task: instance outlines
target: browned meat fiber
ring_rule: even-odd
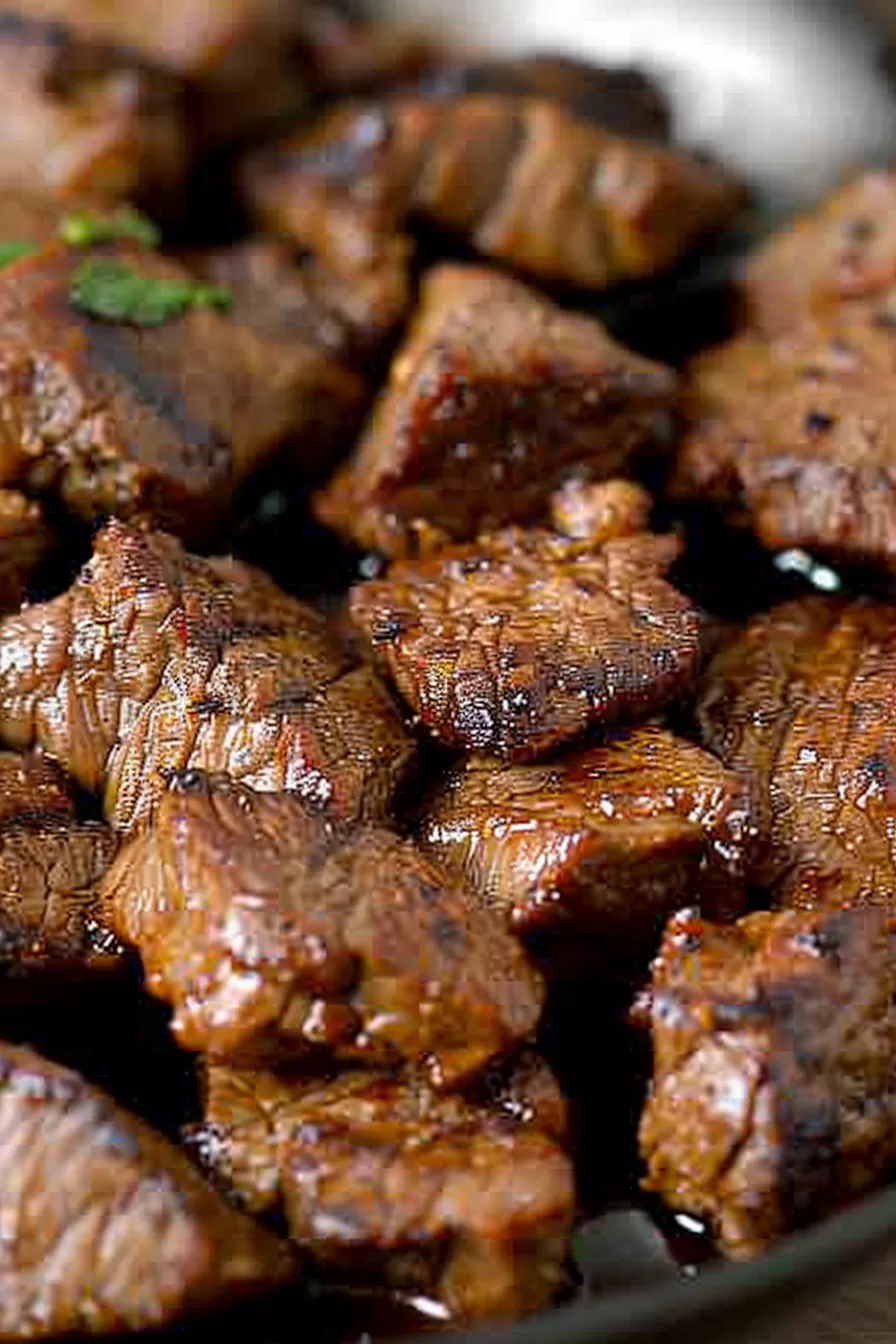
[[[351,616],[370,641],[374,654],[425,726],[444,744],[520,762],[538,758],[593,727],[649,716],[686,689],[696,675],[700,646],[700,620],[694,607],[662,577],[680,552],[676,537],[626,532],[639,521],[609,512],[600,542],[569,539],[553,532],[512,528],[436,552],[430,559],[398,561],[382,580],[356,586],[350,597]],[[611,499],[618,484],[606,488]]]
[[[646,726],[613,733],[604,741],[545,764],[508,766],[475,757],[456,769],[429,804],[420,822],[420,840],[427,852],[469,884],[523,937],[548,933],[575,940],[594,935],[610,958],[639,959],[652,950],[667,916],[698,899],[707,916],[727,918],[743,912],[744,849],[750,838],[744,784],[709,754],[662,729]]]
[[[420,1065],[436,1087],[456,1087],[533,1033],[541,1007],[541,983],[501,921],[406,842],[384,830],[333,827],[294,796],[257,793],[228,781],[191,772],[177,777],[158,805],[154,824],[125,847],[103,886],[106,911],[118,935],[141,952],[148,988],[174,1005],[173,1032],[183,1046],[242,1063],[269,1063],[308,1055],[389,1064],[406,1058]]]
[[[0,488],[0,614],[16,609],[27,595],[30,584],[54,550],[56,543],[53,531],[47,522],[40,503],[28,499],[18,491]]]
[[[893,910],[896,821],[896,728],[892,688],[896,674],[896,608],[864,599],[845,603],[834,599],[809,598],[782,605],[754,619],[724,646],[707,669],[699,698],[698,715],[703,739],[744,782],[759,843],[751,875],[757,884],[771,889],[777,903],[810,907],[878,904]]]
[[[214,535],[229,516],[234,492],[290,431],[312,414],[288,349],[277,354],[248,327],[217,311],[195,309],[160,326],[145,327],[93,317],[75,307],[69,298],[73,275],[84,253],[53,246],[0,269],[0,390],[5,410],[0,422],[0,480],[35,490],[57,490],[68,510],[88,520],[114,515],[142,517],[195,539]],[[146,249],[120,243],[103,252],[142,276],[183,281],[186,271]]]
[[[0,622],[0,738],[16,748],[38,745],[61,762],[82,788],[102,793],[106,818],[121,832],[147,820],[170,772],[193,767],[225,772],[261,790],[294,790],[320,809],[335,816],[377,818],[387,815],[394,793],[407,774],[415,752],[392,701],[371,670],[357,665],[329,641],[322,617],[282,592],[264,574],[230,559],[205,560],[186,554],[175,538],[111,522],[95,538],[94,555],[67,593]]]
[[[297,1271],[286,1247],[207,1188],[186,1156],[77,1076],[23,1048],[0,1044],[0,1213],[8,1230],[0,1248],[0,1330],[6,1338],[48,1338],[71,1332],[95,1333],[168,1324],[189,1312],[285,1282]]]
[[[845,309],[877,307],[889,312],[888,296],[896,284],[896,172],[875,170],[862,174],[831,195],[818,208],[775,235],[748,258],[741,285],[747,319],[752,327],[769,338],[791,331],[806,318],[829,319]]]
[[[726,1253],[741,1259],[766,1249],[777,1238],[848,1202],[882,1177],[896,1155],[896,1017],[891,1010],[896,983],[896,933],[890,915],[877,911],[755,913],[732,927],[713,926],[684,911],[671,922],[639,1014],[653,1030],[654,1080],[639,1132],[649,1185],[673,1206],[710,1220]]]
[[[180,85],[164,73],[142,64],[133,53],[77,35],[74,29],[29,19],[6,9],[0,15],[0,119],[4,128],[0,155],[0,187],[7,190],[61,197],[89,196],[106,203],[130,200],[162,207],[179,197],[187,164]]]
[[[211,1068],[208,1073],[207,1122],[194,1140],[218,1177],[257,1211],[283,1201],[291,1235],[325,1271],[358,1282],[373,1280],[394,1289],[436,1298],[457,1321],[515,1317],[548,1304],[565,1283],[566,1240],[572,1225],[575,1197],[570,1161],[547,1135],[459,1098],[435,1095],[421,1084],[363,1073],[348,1074],[331,1081]]]
[[[679,459],[674,490],[679,496],[717,503],[731,521],[748,526],[769,549],[805,548],[854,565],[896,570],[896,424],[890,387],[896,370],[896,325],[885,311],[840,316],[823,327],[812,322],[770,344],[748,333],[700,358],[694,368],[691,391],[692,423]]]
[[[317,122],[251,159],[245,173],[246,192],[263,222],[313,248],[326,230],[345,228],[371,240],[403,229],[409,219],[423,219],[462,236],[481,254],[538,277],[600,290],[620,281],[648,278],[672,264],[702,237],[728,221],[742,202],[742,192],[711,164],[674,148],[614,135],[547,99],[499,94],[473,94],[449,99],[403,96],[377,102],[339,105]]]
[[[100,822],[77,820],[66,781],[56,766],[38,756],[0,752],[0,975],[17,975],[46,966],[110,970],[123,950],[102,919],[98,889],[100,881],[113,858],[118,844],[114,833]]]
[[[606,480],[667,441],[678,390],[673,373],[616,345],[598,323],[562,310],[511,278],[479,268],[443,266],[428,274],[414,325],[393,361],[390,378],[356,454],[317,501],[319,517],[353,541],[392,556],[412,552],[432,529],[458,541],[512,521],[526,522],[543,520],[550,491],[574,475]]]

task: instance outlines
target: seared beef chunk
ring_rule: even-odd
[[[349,538],[393,556],[412,550],[421,521],[460,541],[510,521],[533,521],[545,517],[550,491],[572,475],[606,478],[626,468],[640,452],[667,438],[676,395],[674,374],[617,346],[598,323],[560,309],[512,279],[482,269],[448,266],[432,271],[425,282],[419,314],[404,345],[393,361],[390,380],[356,455],[318,500],[319,516]]]
[[[73,1332],[93,1333],[164,1325],[188,1312],[284,1282],[296,1271],[286,1247],[208,1189],[184,1155],[79,1077],[25,1049],[3,1044],[0,1048],[0,1212],[6,1232],[0,1244],[0,1330],[5,1338],[45,1338]]]
[[[863,599],[846,603],[818,597],[794,601],[755,618],[716,655],[705,676],[697,713],[705,741],[746,784],[759,841],[753,875],[756,884],[771,888],[779,904],[843,907],[871,903],[894,909],[893,871],[896,858],[896,735],[893,690],[896,673],[896,608]]]
[[[542,1000],[539,979],[498,919],[406,842],[386,831],[333,826],[292,795],[260,794],[227,780],[190,773],[174,778],[172,789],[159,803],[153,827],[134,838],[110,871],[103,890],[109,917],[118,935],[139,949],[150,990],[174,1004],[173,1029],[181,1045],[222,1058],[254,1063],[319,1054],[384,1062],[409,1058],[425,1068],[435,1086],[456,1086],[533,1032]]]
[[[57,247],[28,256],[0,270],[0,480],[36,490],[57,489],[68,509],[89,520],[106,515],[149,516],[158,524],[197,538],[214,532],[227,517],[234,491],[293,427],[296,410],[294,375],[287,352],[275,357],[272,346],[224,314],[199,308],[157,326],[140,326],[93,317],[72,304],[69,290],[84,253]],[[118,243],[109,255],[144,277],[182,282],[187,272],[145,249]]]
[[[671,136],[671,115],[667,100],[653,82],[638,69],[602,67],[562,55],[537,54],[518,58],[448,66],[424,76],[418,86],[420,94],[432,98],[455,99],[472,94],[504,94],[534,97],[556,102],[578,117],[618,134],[665,140]]]
[[[46,521],[40,504],[27,498],[17,491],[0,489],[0,612],[12,611],[19,606],[28,591],[31,582],[49,556],[55,545],[54,533]]]
[[[70,589],[52,601],[26,609],[0,624],[0,737],[11,746],[38,745],[60,761],[83,788],[103,792],[106,817],[122,832],[148,819],[170,771],[195,768],[226,772],[261,790],[294,790],[320,809],[341,817],[383,817],[413,758],[413,748],[392,702],[369,668],[357,666],[328,640],[323,617],[282,592],[264,574],[231,560],[207,560],[187,555],[174,537],[141,532],[112,521],[95,538],[94,555]]]
[[[457,1097],[438,1096],[418,1083],[357,1072],[327,1082],[265,1074],[240,1074],[214,1067],[209,1072],[208,1120],[199,1146],[221,1179],[257,1210],[283,1200],[291,1234],[322,1267],[345,1279],[368,1280],[437,1298],[457,1319],[513,1317],[547,1304],[564,1283],[564,1264],[575,1199],[570,1163],[549,1136]]]
[[[50,963],[74,969],[80,967],[107,968],[123,951],[103,921],[98,894],[99,882],[112,860],[118,844],[112,830],[97,821],[78,821],[64,778],[51,761],[0,751],[0,975],[18,975]]]
[[[505,261],[532,275],[601,290],[619,281],[649,277],[673,263],[702,236],[730,219],[740,202],[742,194],[713,166],[680,150],[616,136],[545,99],[496,94],[472,95],[451,99],[400,97],[375,103],[338,106],[310,129],[302,128],[273,151],[263,150],[248,166],[245,184],[262,219],[312,247],[323,230],[353,225],[371,238],[401,230],[410,217],[429,221],[465,238],[484,256]]]
[[[677,495],[717,502],[733,522],[746,522],[766,548],[815,550],[852,563],[896,570],[896,507],[893,482],[896,477],[896,421],[891,386],[896,369],[896,330],[872,318],[857,315],[822,328],[813,323],[771,344],[747,333],[698,360],[693,378],[694,424],[682,448],[675,485]]]
[[[162,72],[142,65],[133,54],[79,36],[70,28],[30,20],[8,9],[0,12],[0,120],[3,130],[0,152],[0,186],[4,190],[31,192],[63,197],[89,195],[104,201],[138,200],[161,206],[179,192],[185,170],[185,148],[179,85]]]
[[[351,592],[351,616],[370,641],[375,656],[429,730],[447,745],[522,762],[537,758],[594,726],[649,716],[687,687],[695,675],[700,649],[700,619],[694,607],[662,577],[679,552],[676,538],[645,533],[611,537],[603,543],[568,539],[552,532],[510,528],[467,545],[444,548],[430,558],[396,562],[383,580],[359,585]],[[618,527],[624,532],[630,522],[621,514]]]
[[[896,285],[896,171],[869,171],[832,194],[818,209],[776,234],[749,258],[741,284],[749,323],[762,334],[771,337],[791,331],[806,317],[829,318],[846,307],[870,308],[878,301],[886,312],[888,294]]]
[[[655,1077],[640,1129],[641,1150],[648,1167],[648,1188],[659,1191],[672,1206],[709,1219],[728,1255],[745,1258],[767,1248],[776,1238],[841,1205],[879,1180],[896,1157],[896,1042],[896,931],[887,912],[855,909],[847,912],[754,914],[731,928],[705,924],[692,912],[681,913],[670,924],[640,1011],[652,1030]]]
[[[637,955],[651,949],[667,915],[700,897],[706,913],[729,916],[742,910],[744,845],[748,837],[744,787],[709,754],[661,729],[647,726],[615,733],[605,741],[544,765],[506,766],[474,758],[457,769],[423,815],[419,830],[424,848],[477,891],[509,920],[512,930],[522,936],[550,932],[578,939],[584,934],[596,935],[608,956]]]

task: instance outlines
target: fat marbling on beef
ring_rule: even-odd
[[[545,1132],[457,1096],[437,1095],[420,1082],[356,1071],[331,1079],[234,1071],[215,1065],[207,1073],[206,1119],[191,1141],[220,1183],[256,1212],[284,1205],[290,1234],[323,1270],[358,1283],[366,1281],[438,1299],[457,1321],[514,1317],[547,1304],[566,1282],[565,1259],[576,1201],[569,1158]]]
[[[173,778],[150,826],[125,847],[104,882],[104,907],[115,931],[140,951],[149,989],[174,1005],[172,1028],[180,1044],[221,1059],[253,1064],[300,1058],[416,1062],[436,1087],[456,1087],[532,1034],[541,1008],[541,982],[499,919],[404,840],[386,830],[330,824],[292,795],[254,792],[227,779],[191,772]]]
[[[658,1191],[673,1207],[708,1219],[727,1254],[743,1259],[768,1248],[776,1239],[845,1204],[881,1179],[896,1156],[896,928],[886,910],[757,913],[726,927],[706,923],[689,911],[672,919],[637,1014],[651,1029],[654,1054],[653,1084],[641,1123],[640,1140],[650,1190]]]
[[[322,616],[283,592],[263,573],[231,559],[203,559],[186,553],[173,536],[139,531],[114,520],[96,535],[93,556],[68,591],[48,602],[30,607],[0,623],[0,739],[19,749],[37,745],[61,762],[82,788],[102,793],[106,818],[121,832],[147,820],[170,772],[192,768],[226,772],[261,790],[295,790],[322,811],[345,818],[387,816],[395,792],[407,774],[414,752],[395,705],[370,669],[356,664],[330,641]]]

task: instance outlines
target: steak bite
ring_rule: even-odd
[[[653,1084],[640,1127],[641,1152],[647,1165],[647,1187],[660,1193],[670,1205],[709,1220],[725,1252],[739,1259],[754,1255],[784,1235],[845,1204],[881,1179],[896,1157],[896,1020],[892,1008],[896,984],[896,936],[890,915],[877,909],[852,911],[759,913],[726,928],[706,923],[685,911],[671,921],[638,1014],[651,1029],[654,1054]]]
[[[0,117],[4,133],[0,150],[0,185],[4,190],[67,197],[88,196],[107,203],[130,200],[162,207],[176,199],[182,186],[186,164],[181,91],[178,82],[156,69],[146,66],[131,52],[78,36],[73,28],[37,21],[7,10],[0,13]]]
[[[816,209],[775,234],[752,254],[744,270],[741,286],[748,321],[755,330],[770,338],[791,331],[807,317],[826,319],[849,307],[867,308],[886,299],[896,284],[896,171],[869,170],[833,193]]]
[[[55,537],[38,502],[28,499],[18,491],[0,489],[0,613],[17,609],[27,594],[31,583],[55,547]]]
[[[369,667],[358,666],[329,640],[323,617],[281,591],[264,574],[233,560],[191,557],[172,536],[141,532],[113,520],[95,538],[93,556],[67,593],[0,622],[0,738],[21,749],[36,744],[60,761],[82,788],[102,793],[106,818],[122,832],[148,820],[169,772],[193,768],[225,772],[260,790],[294,790],[322,811],[346,818],[380,818],[388,813],[394,793],[406,775],[415,753],[394,704]]]
[[[285,356],[275,358],[270,344],[220,312],[195,308],[160,325],[146,326],[95,317],[74,304],[70,294],[84,254],[58,246],[26,257],[0,270],[0,388],[4,409],[0,422],[0,480],[35,490],[56,490],[72,513],[89,520],[111,515],[150,517],[157,524],[197,538],[212,535],[227,518],[234,492],[294,427],[295,403],[294,372]],[[189,277],[183,269],[146,249],[119,243],[108,250],[107,258],[156,283],[182,282]]]
[[[424,1068],[435,1087],[455,1087],[534,1032],[541,1005],[541,982],[499,920],[406,842],[387,831],[330,825],[295,796],[255,793],[228,780],[191,773],[173,777],[171,790],[160,800],[153,825],[124,849],[103,886],[108,917],[119,936],[140,951],[149,990],[173,1004],[172,1030],[182,1046],[244,1064],[290,1061],[305,1056],[386,1063],[410,1060]]]
[[[702,237],[731,219],[743,195],[716,167],[681,150],[617,136],[547,99],[503,94],[472,94],[449,99],[403,96],[377,102],[338,105],[309,128],[302,127],[273,150],[263,150],[249,164],[244,178],[250,199],[263,220],[311,247],[326,224],[351,218],[371,237],[402,231],[410,218],[429,222],[462,237],[482,255],[508,263],[533,276],[600,290],[621,281],[647,278],[673,264]]]
[[[88,1334],[162,1326],[194,1311],[284,1283],[295,1274],[295,1264],[285,1245],[211,1192],[182,1153],[76,1075],[26,1049],[0,1045],[0,1214],[7,1232],[0,1247],[0,1331],[6,1337],[49,1338],[72,1332]]]
[[[763,546],[771,549],[806,548],[857,565],[896,570],[896,508],[893,486],[896,475],[896,420],[890,387],[896,370],[896,331],[873,316],[855,315],[824,327],[811,323],[772,344],[748,333],[698,359],[692,382],[693,423],[678,460],[674,490],[679,497],[715,501],[732,521],[748,525]]]
[[[848,602],[812,597],[785,604],[755,618],[720,650],[706,670],[698,701],[698,718],[704,742],[744,781],[759,842],[751,875],[756,885],[770,888],[777,903],[812,907],[878,904],[894,910],[893,872],[896,855],[896,721],[893,692],[896,669],[896,608],[864,599]]]
[[[0,978],[13,977],[48,966],[68,970],[109,968],[123,951],[103,920],[98,893],[99,883],[117,851],[116,835],[101,822],[79,821],[65,780],[58,768],[40,756],[0,752]]]
[[[465,545],[448,547],[427,558],[395,562],[384,579],[356,586],[349,597],[352,620],[370,641],[376,660],[386,670],[423,724],[444,744],[520,762],[535,759],[593,728],[632,718],[647,718],[685,689],[696,675],[700,650],[700,617],[689,601],[662,577],[679,553],[677,538],[646,533],[611,537],[602,544],[568,539],[552,532],[510,528]],[[619,528],[624,532],[629,521],[620,517]]]
[[[667,915],[699,899],[708,915],[728,917],[743,910],[744,847],[749,836],[744,791],[739,779],[698,747],[650,725],[613,734],[607,740],[543,765],[503,765],[475,758],[458,767],[428,806],[420,822],[420,840],[426,851],[468,884],[507,919],[513,931],[522,937],[547,933],[574,939],[594,934],[612,959],[651,951]]]
[[[575,1203],[571,1163],[547,1134],[454,1096],[438,1096],[421,1084],[359,1072],[327,1082],[265,1074],[239,1074],[213,1067],[208,1074],[208,1123],[198,1146],[225,1185],[235,1188],[256,1211],[283,1202],[291,1235],[323,1269],[345,1278],[436,1298],[459,1320],[513,1317],[548,1304],[565,1282],[565,1262]]]
[[[546,515],[549,493],[571,476],[605,479],[629,467],[639,454],[667,439],[677,394],[675,374],[616,345],[598,323],[562,310],[514,280],[487,270],[452,265],[436,268],[424,282],[420,309],[407,339],[393,360],[390,379],[356,454],[317,501],[320,518],[360,545],[397,556],[412,550],[421,522],[461,541],[510,521],[538,521]]]

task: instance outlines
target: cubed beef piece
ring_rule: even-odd
[[[193,773],[177,776],[158,806],[154,824],[124,849],[103,886],[109,920],[120,937],[139,949],[149,989],[174,1005],[173,1030],[182,1046],[243,1063],[274,1062],[312,1055],[388,1063],[408,1058],[426,1070],[435,1087],[455,1087],[533,1033],[541,1006],[541,982],[500,920],[408,843],[384,830],[335,827],[294,796],[258,793],[227,780]]]
[[[133,53],[77,35],[75,29],[31,19],[8,10],[0,13],[0,120],[4,129],[0,151],[0,185],[3,189],[62,197],[86,195],[105,201],[133,200],[163,208],[178,196],[185,172],[186,158],[181,91],[178,82],[157,69],[142,64]]]
[[[371,237],[401,230],[409,219],[422,219],[460,236],[482,254],[535,276],[601,290],[620,281],[647,278],[671,265],[705,235],[729,220],[741,202],[741,192],[712,164],[674,148],[616,136],[547,99],[498,94],[473,94],[451,99],[397,97],[379,102],[338,106],[319,121],[249,161],[244,177],[248,194],[263,220],[311,246],[327,225],[351,217]]]
[[[456,770],[428,805],[420,821],[420,840],[427,852],[466,882],[503,915],[519,936],[551,934],[574,939],[593,934],[611,959],[642,956],[653,948],[667,916],[699,899],[706,914],[725,917],[742,912],[744,851],[749,838],[744,784],[706,752],[660,728],[647,726],[613,733],[607,740],[543,765],[503,765],[475,757]]]
[[[640,1127],[641,1150],[647,1166],[647,1185],[674,1207],[709,1220],[727,1254],[743,1259],[763,1250],[781,1236],[846,1203],[880,1179],[896,1157],[896,1018],[892,1007],[896,983],[896,931],[886,911],[758,913],[728,928],[705,923],[690,911],[672,920],[638,1014],[651,1029],[654,1055],[653,1084]]]
[[[222,312],[196,308],[153,327],[102,319],[72,302],[72,283],[84,261],[84,252],[55,246],[0,269],[0,480],[36,490],[57,490],[68,509],[89,520],[108,515],[149,517],[156,523],[195,538],[212,536],[228,517],[234,492],[292,429],[296,412],[295,381],[287,353],[275,355],[272,346]],[[146,249],[119,243],[94,257],[116,262],[139,275],[166,282],[184,282],[189,273]]]
[[[38,756],[0,752],[0,980],[14,979],[49,967],[66,971],[114,969],[124,951],[103,921],[98,886],[118,847],[114,832],[98,821],[79,821],[64,777],[54,764]]]
[[[369,668],[358,665],[329,640],[324,617],[279,590],[264,574],[230,559],[205,560],[186,554],[175,538],[111,522],[95,538],[93,556],[69,590],[49,602],[30,607],[0,623],[0,738],[16,748],[38,745],[60,761],[82,788],[103,793],[106,818],[122,832],[148,819],[170,771],[192,767],[225,772],[261,790],[294,790],[325,812],[344,817],[383,817],[415,754],[393,701]]]
[[[286,1245],[233,1209],[206,1186],[184,1154],[90,1086],[79,1076],[24,1048],[0,1045],[0,1211],[6,1231],[0,1247],[0,1328],[5,1338],[44,1338],[146,1328],[168,1324],[187,1313],[284,1283],[295,1274],[295,1263]]]
[[[865,307],[885,298],[896,285],[896,170],[864,172],[824,200],[819,207],[772,236],[749,257],[741,283],[748,323],[764,336],[773,337],[790,331],[807,317],[828,318],[847,307]]]
[[[748,526],[767,549],[804,548],[850,564],[896,570],[896,418],[890,387],[896,371],[896,321],[856,315],[822,327],[813,322],[771,344],[748,333],[698,360],[691,390],[693,421],[679,457],[673,490],[681,497],[715,502],[732,522]]]
[[[571,539],[543,530],[510,528],[467,545],[446,547],[427,559],[397,561],[382,580],[357,585],[350,597],[351,618],[369,640],[377,661],[392,678],[423,724],[444,744],[517,761],[533,760],[594,727],[632,718],[647,718],[685,689],[695,677],[700,653],[700,617],[689,601],[662,577],[679,553],[677,538],[644,533],[611,537],[603,543]],[[630,521],[620,514],[617,524],[624,533]]]
[[[755,884],[770,888],[777,902],[810,907],[879,904],[896,910],[893,875],[896,852],[896,714],[892,689],[896,675],[896,608],[864,599],[848,602],[814,596],[783,605],[755,618],[720,649],[706,671],[699,696],[698,717],[704,741],[745,782],[758,841],[751,873]]]
[[[457,541],[511,521],[538,521],[546,515],[550,491],[575,475],[603,480],[626,469],[638,456],[667,442],[677,390],[673,373],[616,345],[598,323],[562,310],[513,279],[482,269],[447,265],[431,272],[424,284],[420,309],[407,339],[393,360],[390,379],[356,454],[317,501],[321,519],[360,544],[396,556],[412,550],[420,523],[439,529]]]
[[[195,1140],[223,1183],[237,1190],[256,1210],[283,1200],[290,1233],[325,1272],[435,1298],[458,1320],[512,1317],[548,1304],[565,1282],[565,1261],[575,1202],[571,1165],[562,1150],[544,1133],[456,1097],[438,1096],[421,1084],[357,1072],[326,1081],[209,1069],[207,1123]]]
[[[56,546],[54,532],[47,522],[40,504],[27,498],[18,491],[0,488],[0,612],[16,610],[28,592],[32,581],[39,573]]]

